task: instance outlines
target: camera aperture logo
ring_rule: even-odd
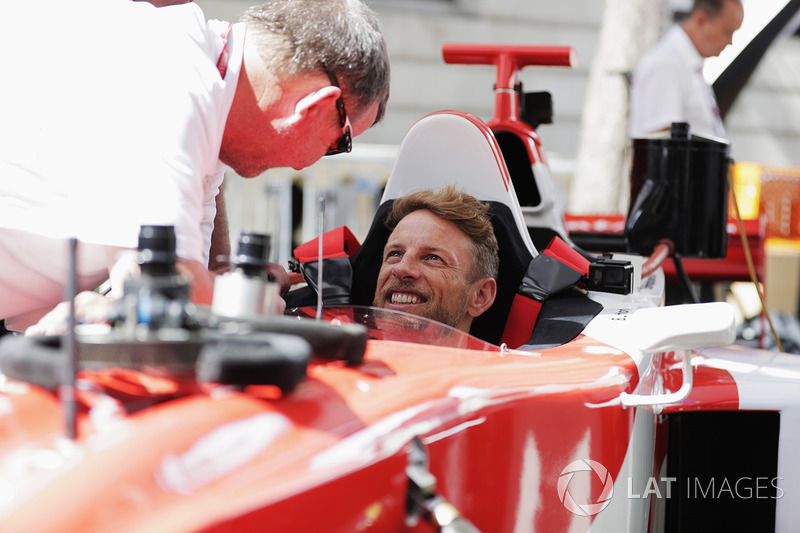
[[[581,516],[594,516],[606,508],[612,499],[614,481],[611,475],[603,465],[590,459],[583,459],[572,462],[563,469],[559,477],[557,487],[559,497],[565,508],[574,514]],[[574,485],[581,485],[584,493],[588,494],[586,487],[591,485],[591,478],[586,476],[594,474],[602,484],[602,491],[595,502],[584,502],[585,496],[573,496],[575,489]],[[581,474],[579,479],[575,478],[576,474]],[[569,490],[572,482],[573,489]]]

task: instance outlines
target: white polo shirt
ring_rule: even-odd
[[[235,24],[227,40],[229,58],[225,80],[216,67],[230,23],[206,20],[200,8],[192,3],[157,9],[148,3],[107,0],[43,0],[35,2],[15,2],[0,36],[0,46],[8,52],[0,92],[0,222],[5,236],[0,244],[0,318],[22,311],[9,303],[22,268],[30,285],[37,276],[63,286],[65,238],[75,236],[96,253],[83,257],[78,270],[108,275],[106,249],[136,248],[139,229],[142,224],[175,225],[178,257],[207,264],[217,195],[226,167],[219,160],[219,149],[242,62],[245,25]],[[51,252],[21,250],[25,235],[41,236],[36,245],[52,244]],[[61,301],[61,294],[49,294],[36,304]],[[50,261],[32,261],[25,258],[44,256]]]
[[[713,91],[703,77],[702,71],[704,60],[680,25],[674,25],[656,45],[642,56],[633,74],[630,95],[629,133],[632,138],[643,137],[664,129],[668,130],[673,122],[688,122],[693,133],[723,137],[725,133]]]

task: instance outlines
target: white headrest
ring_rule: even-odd
[[[400,146],[395,163],[385,189],[381,202],[401,197],[418,190],[427,189],[436,189],[449,185],[474,196],[480,200],[498,202],[506,205],[514,216],[520,235],[533,256],[538,254],[531,240],[501,151],[493,134],[487,125],[474,115],[457,111],[441,111],[422,118],[409,129]]]

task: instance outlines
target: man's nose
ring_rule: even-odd
[[[393,275],[399,279],[413,279],[417,277],[419,272],[418,266],[415,260],[411,258],[409,258],[407,253],[394,267]]]

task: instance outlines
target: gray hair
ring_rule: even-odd
[[[344,90],[348,92],[349,109],[354,114],[359,112],[374,102],[378,102],[379,108],[375,124],[383,117],[389,94],[390,73],[388,51],[380,23],[375,13],[360,0],[270,0],[260,6],[253,6],[242,14],[240,21],[246,23],[249,33],[255,37],[262,51],[262,55],[272,69],[289,76],[306,74],[326,67],[335,73]]]

